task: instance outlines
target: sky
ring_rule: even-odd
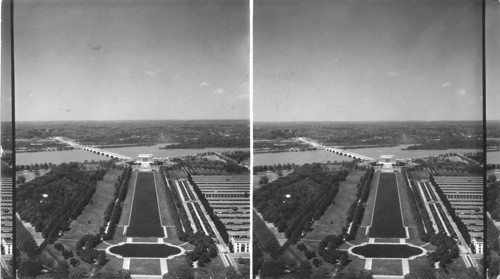
[[[2,20],[1,29],[1,84],[1,90],[0,113],[2,122],[8,122],[12,121],[12,112],[11,85],[11,55],[10,34],[10,6],[7,5],[4,0],[1,4],[1,16]]]
[[[249,10],[247,2],[235,0],[196,1],[130,0],[120,1],[34,0],[20,0],[15,2],[14,19],[14,53],[16,93],[16,121],[174,119],[249,119]]]
[[[408,0],[300,1],[254,0],[254,121],[333,121],[482,120],[482,39],[481,35],[482,25],[481,1],[464,1]]]
[[[485,12],[486,47],[486,109],[487,119],[496,120],[500,120],[500,1],[487,1]]]

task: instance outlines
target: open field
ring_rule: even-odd
[[[266,176],[268,179],[268,183],[269,183],[281,177],[288,175],[291,171],[287,170],[283,170],[281,171],[282,175],[280,177],[277,172],[273,171],[266,171],[254,173],[253,178],[253,190],[255,190],[259,188],[265,184],[259,184],[259,181],[261,177]]]
[[[175,180],[183,179],[187,179],[187,177],[183,171],[179,170],[170,170],[166,173],[168,173],[169,177],[172,181]]]
[[[160,210],[161,224],[165,226],[174,226],[174,222],[170,214],[166,198],[166,192],[165,188],[166,186],[161,177],[161,173],[159,172],[154,172],[155,178],[155,180],[157,184],[156,190],[159,203]],[[171,230],[173,231],[168,231],[168,235],[170,239],[176,236],[175,230]],[[170,235],[170,233],[175,233],[174,235]]]
[[[375,208],[374,209],[373,222],[369,232],[369,237],[394,237],[405,238],[406,234],[403,226],[399,198],[396,176],[394,173],[381,173],[379,179]]]
[[[420,180],[429,179],[427,175],[424,171],[410,171],[409,174],[411,175],[411,179],[414,180]]]
[[[113,200],[114,184],[117,180],[118,177],[123,171],[115,169],[110,169],[106,174],[102,180],[97,182],[96,188],[96,192],[93,196],[92,199],[79,217],[71,223],[70,228],[72,228],[59,239],[68,241],[71,240],[77,241],[82,235],[89,234],[95,234],[99,232],[99,229],[103,224],[104,213],[109,203]]]
[[[116,228],[121,227],[129,225],[130,219],[130,215],[132,208],[132,204],[134,195],[133,194],[135,191],[138,172],[136,172],[132,171],[131,176],[129,180],[127,194],[124,203],[123,202],[122,213],[120,219],[119,224]],[[116,237],[117,233],[115,233]]]
[[[160,259],[131,259],[130,264],[130,270],[131,274],[156,275],[161,275]]]
[[[163,230],[161,226],[159,212],[154,176],[153,172],[146,172],[142,173],[137,173],[137,179],[136,188],[134,193],[132,213],[130,219],[130,223],[127,232],[127,236],[132,237],[163,237],[164,235]]]
[[[403,216],[403,225],[405,226],[412,227],[416,226],[416,223],[413,217],[411,210],[410,203],[408,199],[408,191],[410,191],[407,186],[407,182],[405,180],[403,176],[400,172],[395,173],[395,174],[398,185],[400,202]]]
[[[16,171],[16,175],[15,177],[17,180],[17,177],[22,176],[25,178],[25,182],[28,182],[36,178],[38,176],[36,176],[34,171],[24,170],[22,171]],[[39,176],[43,176],[44,175],[48,172],[50,171],[50,169],[48,170],[43,169],[39,169]]]
[[[375,172],[373,176],[372,182],[370,186],[370,190],[368,198],[366,203],[362,221],[357,235],[359,235],[359,231],[363,231],[363,235],[366,227],[371,225],[372,221],[373,209],[374,211],[376,197],[378,190],[379,186],[378,183],[380,174],[379,172]]]
[[[384,275],[403,275],[402,266],[401,260],[374,260],[376,259],[372,260],[372,274],[377,275],[377,274]]]
[[[345,180],[339,183],[339,191],[334,200],[333,204],[329,206],[324,215],[312,225],[313,231],[307,234],[303,241],[314,246],[314,250],[317,248],[317,241],[319,241],[328,235],[341,233],[342,229],[345,225],[347,212],[349,208],[356,198],[357,185],[364,173],[364,171],[356,170],[352,170]],[[314,240],[316,242],[307,242],[310,240]]]

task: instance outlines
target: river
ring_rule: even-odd
[[[262,153],[254,154],[254,165],[270,165],[287,163],[304,164],[306,163],[334,161],[348,161],[352,160],[351,158],[339,155],[323,150],[317,150],[313,151],[290,152],[270,153]],[[359,148],[357,149],[347,149],[347,151],[374,158],[378,158],[382,155],[394,155],[398,158],[425,157],[449,153],[465,153],[482,151],[475,149],[459,149],[437,150],[400,150],[410,145],[399,145],[401,146],[389,147]]]
[[[72,162],[81,162],[95,160],[107,160],[110,158],[79,149],[74,150],[56,151],[33,152],[25,153],[16,153],[16,165],[22,165],[40,163],[52,163],[56,164]],[[159,144],[151,146],[117,147],[118,148],[105,148],[104,150],[131,157],[135,157],[139,154],[154,154],[155,157],[172,157],[186,155],[191,155],[211,151],[222,151],[248,150],[250,149],[238,148],[217,148],[195,149],[159,149],[159,147],[163,147],[167,144]]]
[[[487,160],[488,164],[500,164],[500,151],[488,151],[487,154]]]

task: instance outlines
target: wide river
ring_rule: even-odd
[[[40,163],[52,163],[56,164],[72,162],[81,162],[95,160],[107,160],[110,158],[79,149],[74,150],[56,151],[33,152],[25,153],[16,153],[16,165],[22,165]],[[167,144],[156,144],[158,145],[148,146],[122,147],[116,148],[104,148],[104,150],[127,156],[134,158],[139,154],[154,154],[155,157],[172,157],[186,155],[191,155],[211,151],[224,151],[249,150],[242,148],[217,148],[195,149],[159,149],[159,147],[163,147]]]
[[[500,164],[500,151],[491,151],[487,152],[487,160],[488,164]]]
[[[292,152],[270,153],[262,153],[254,154],[254,165],[270,165],[287,163],[304,164],[306,163],[334,161],[347,161],[352,160],[351,158],[339,155],[323,150],[317,150],[313,151]],[[459,149],[437,150],[400,150],[410,145],[401,145],[394,147],[381,147],[369,148],[347,149],[347,151],[374,158],[378,158],[382,155],[394,155],[398,158],[423,157],[449,153],[465,153],[482,151],[475,149]]]

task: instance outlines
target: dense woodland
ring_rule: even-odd
[[[281,247],[274,235],[259,216],[254,213],[253,224],[254,248],[254,274],[260,270],[262,276],[269,277],[282,275],[286,269],[292,269],[294,275],[300,278],[316,278],[317,274],[313,274],[323,269],[313,269],[309,261],[302,262],[297,266],[293,263],[288,261],[283,255],[290,245],[296,243],[311,230],[314,221],[319,219],[332,203],[338,191],[339,182],[345,180],[348,170],[330,171],[322,164],[306,164],[295,169],[291,174],[269,183],[254,191],[254,208],[262,217],[265,221],[273,223],[276,228],[285,235],[288,239]],[[325,261],[342,265],[346,265],[348,261],[347,253],[337,250],[338,245],[329,244],[330,238],[324,241],[333,251],[311,251],[299,243],[297,247],[302,251],[307,259],[313,259],[313,263],[316,267],[320,266],[322,261],[316,255],[320,255]]]
[[[127,195],[129,183],[132,171],[131,167],[128,167],[118,178],[118,180],[115,184],[115,189],[113,199],[108,205],[104,213],[104,224],[101,228],[101,233],[104,233],[103,240],[108,240],[113,238],[116,227],[118,225],[121,215],[123,207],[123,204]]]
[[[255,123],[254,138],[258,140],[263,140],[267,139],[274,140],[290,139],[296,137],[308,137],[330,146],[366,146],[370,145],[385,146],[394,146],[402,144],[422,144],[435,149],[441,149],[450,148],[450,144],[456,148],[481,148],[482,131],[482,121],[446,121],[439,122],[434,122],[299,122],[277,123]]]
[[[490,183],[487,188],[486,194],[487,210],[489,212],[490,212],[492,218],[496,220],[500,220],[500,181],[495,181],[494,183]]]
[[[324,213],[328,206],[332,203],[334,198],[338,191],[339,182],[345,180],[348,173],[347,171],[332,172],[326,171],[322,168],[321,164],[305,164],[287,176],[265,185],[254,191],[254,208],[263,215],[264,220],[271,222],[277,227],[279,232],[284,232],[290,244],[294,243],[307,232],[310,231],[314,220],[318,220]]]
[[[180,120],[150,121],[80,121],[58,122],[16,122],[16,138],[34,140],[61,136],[76,140],[82,144],[89,145],[105,146],[150,145],[167,142],[180,144],[177,148],[231,147],[240,147],[249,148],[250,144],[249,135],[248,120],[192,120],[184,121]],[[2,134],[2,148],[7,149],[11,148],[10,137],[12,131],[2,126],[2,131],[7,132]]]
[[[487,224],[486,228],[487,238],[487,244],[485,250],[486,259],[485,263],[488,268],[488,275],[490,278],[494,278],[500,274],[500,242],[499,244],[500,231],[491,219],[487,218],[486,220]],[[496,181],[496,179],[490,179],[487,189],[486,193],[487,211],[491,214],[491,218],[495,220],[500,220],[500,182]]]
[[[82,166],[77,163],[64,163],[53,168],[48,174],[18,186],[16,196],[16,210],[19,214],[22,220],[30,222],[37,232],[41,232],[47,243],[51,243],[60,235],[60,231],[69,230],[70,223],[79,216],[94,194],[97,180],[101,180],[106,172],[105,169],[94,171],[88,171],[82,170]]]

